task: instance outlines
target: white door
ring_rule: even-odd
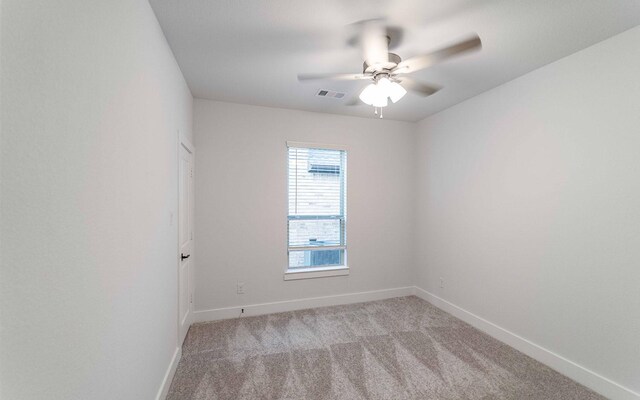
[[[179,145],[179,211],[178,219],[179,224],[178,228],[179,232],[179,252],[180,252],[178,272],[179,290],[179,296],[178,303],[179,309],[178,316],[179,344],[181,345],[185,338],[191,322],[192,310],[192,283],[191,274],[193,242],[193,171],[194,159],[193,148],[188,141],[181,138]]]

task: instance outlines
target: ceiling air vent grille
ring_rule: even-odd
[[[338,92],[330,90],[320,89],[316,94],[316,96],[330,98],[341,99],[345,97],[345,93],[342,92]]]

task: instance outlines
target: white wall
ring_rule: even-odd
[[[417,282],[422,288],[624,386],[640,392],[640,142],[640,50],[640,26],[531,73],[421,121],[416,155],[419,164],[417,259]],[[440,276],[445,280],[444,288],[439,287]]]
[[[175,219],[177,204],[177,129],[190,135],[192,98],[147,1],[37,1],[3,0],[2,5],[2,176],[1,235],[2,273],[0,291],[2,322],[0,353],[0,399],[154,399],[177,345],[177,233]],[[174,223],[170,226],[170,213],[174,214]]]
[[[194,106],[194,125],[196,152],[196,238],[195,309],[200,310],[409,286],[412,261],[413,197],[414,169],[411,162],[416,125],[402,122],[341,116],[216,102],[196,99]],[[283,281],[283,273],[287,265],[287,153],[286,140],[349,145],[347,178],[348,260],[351,271],[350,276],[287,281]],[[244,281],[246,294],[236,295],[237,281]]]
[[[400,287],[414,284],[636,391],[640,391],[640,295],[639,128],[640,66],[640,27],[534,72],[420,122],[417,148],[414,124],[196,100],[193,120],[196,146],[196,310]],[[190,136],[192,99],[147,1],[61,2],[3,0],[1,9],[2,69],[0,251],[1,263],[0,397],[15,399],[153,399],[176,347],[176,287],[177,129]],[[348,198],[349,276],[283,282],[286,262],[286,139],[349,145]],[[236,295],[236,281],[245,281],[246,295]]]

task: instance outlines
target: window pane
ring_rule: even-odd
[[[314,267],[319,266],[337,266],[344,265],[344,250],[339,249],[337,250],[318,250],[296,251],[289,251],[289,269]]]
[[[341,219],[320,219],[308,220],[305,219],[301,220],[289,220],[289,247],[300,246],[335,246],[344,245],[343,225]]]
[[[346,246],[346,152],[341,150],[315,149],[289,147],[288,152],[288,186],[289,190],[288,201],[288,239],[290,268],[344,265],[346,250],[342,249],[321,250],[323,246]],[[295,250],[296,247],[315,247],[319,250]]]
[[[328,150],[289,148],[289,215],[344,215],[343,185],[344,177],[343,152],[334,150]]]

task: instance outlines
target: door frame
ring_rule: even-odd
[[[177,158],[177,202],[176,219],[177,223],[176,228],[176,241],[177,245],[176,250],[177,302],[177,316],[176,314],[177,329],[178,347],[181,348],[185,337],[182,338],[180,312],[180,273],[181,263],[180,222],[180,174],[181,148],[183,147],[193,156],[192,177],[192,182],[193,194],[195,194],[195,147],[187,137],[178,129]],[[188,281],[189,293],[189,302],[188,323],[190,326],[193,322],[193,282],[195,250],[194,218],[192,218],[191,231],[192,229],[192,242]],[[195,203],[192,197],[190,209],[193,217],[195,213]]]

